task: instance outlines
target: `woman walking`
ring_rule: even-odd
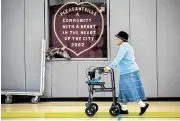
[[[142,100],[146,100],[146,98],[143,86],[141,80],[139,72],[139,68],[135,60],[134,50],[128,42],[129,35],[126,32],[122,31],[115,36],[119,39],[116,40],[117,45],[119,46],[119,50],[116,57],[110,65],[105,67],[104,70],[107,72],[112,68],[118,67],[120,77],[119,86],[119,91],[118,102],[120,103],[122,110],[121,109],[121,114],[128,114],[127,103],[130,102],[137,102],[140,106],[140,111],[139,115],[143,115],[146,111],[149,106],[149,104],[143,102]]]

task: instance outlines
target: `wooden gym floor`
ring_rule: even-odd
[[[138,114],[140,110],[139,105],[135,103],[129,103],[128,105],[128,109],[130,113],[129,115],[121,115],[117,117],[113,118],[109,115],[109,109],[112,103],[113,102],[97,102],[98,106],[99,106],[99,110],[93,118],[88,118],[85,114],[84,112],[85,108],[85,103],[83,102],[41,102],[38,104],[26,104],[28,103],[22,104],[1,104],[1,112],[2,120],[5,121],[27,121],[25,120],[32,121],[30,120],[37,121],[39,120],[44,121],[55,121],[68,120],[66,121],[79,120],[87,121],[91,120],[106,121],[112,120],[112,121],[116,120],[129,121],[137,121],[141,120],[150,121],[159,120],[157,121],[163,120],[161,121],[172,120],[178,120],[180,121],[180,102],[166,102],[162,101],[164,102],[147,102],[151,105],[150,106],[147,112],[142,116],[138,116]]]

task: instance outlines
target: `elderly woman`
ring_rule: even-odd
[[[143,102],[142,100],[145,100],[146,98],[145,94],[141,80],[139,72],[139,68],[135,60],[134,50],[128,42],[128,39],[129,35],[125,32],[121,31],[115,36],[119,39],[116,40],[117,45],[119,46],[119,50],[114,60],[110,65],[105,67],[104,69],[107,73],[111,68],[113,68],[117,66],[119,71],[120,78],[119,85],[119,92],[118,101],[122,107],[121,114],[128,114],[127,105],[128,102],[137,102],[140,106],[140,111],[139,115],[143,115],[146,111],[149,106],[149,104]]]

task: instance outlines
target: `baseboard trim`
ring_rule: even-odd
[[[41,98],[41,102],[49,102],[56,101],[60,102],[63,101],[72,102],[76,101],[74,102],[88,101],[88,97],[81,97],[77,98],[73,97],[68,97],[70,98],[64,97],[59,98],[55,97],[57,98]],[[180,101],[180,97],[160,97],[156,98],[155,97],[151,98],[147,98],[146,102],[147,101]],[[29,96],[13,96],[13,103],[29,102],[31,102],[31,97]],[[93,100],[95,101],[99,101],[108,102],[113,100],[112,97],[94,97]],[[5,97],[6,96],[1,96],[1,103],[4,103]]]

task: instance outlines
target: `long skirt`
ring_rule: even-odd
[[[141,100],[146,100],[145,92],[144,91],[140,77],[139,71],[136,71],[134,72],[122,75],[120,75],[119,86],[119,91],[118,102],[120,102],[124,104],[127,104],[129,102],[135,102]]]

